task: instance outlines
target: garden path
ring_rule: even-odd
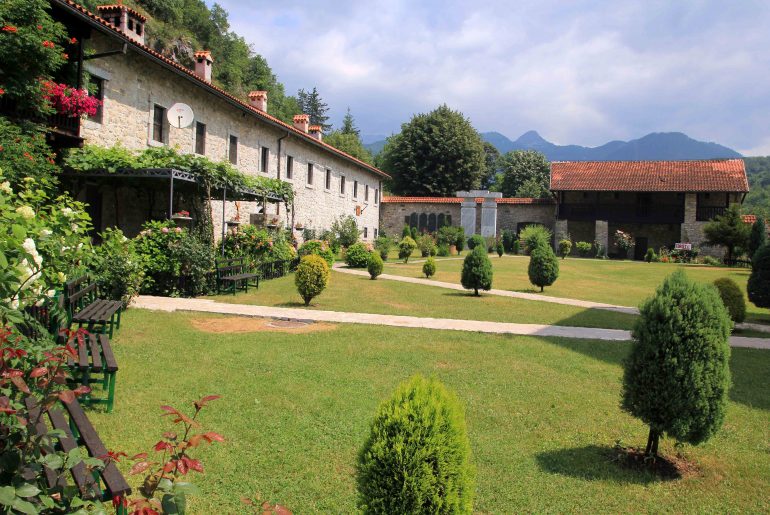
[[[141,295],[135,299],[131,306],[145,309],[165,311],[187,311],[270,318],[305,320],[341,323],[352,323],[401,327],[464,331],[503,334],[625,341],[631,339],[630,332],[623,330],[532,324],[507,323],[483,321],[416,317],[411,316],[389,315],[344,312],[225,303],[203,298],[175,298],[148,296]],[[741,337],[732,336],[730,342],[731,346],[770,349],[770,339]]]

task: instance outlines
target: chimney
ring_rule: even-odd
[[[118,0],[117,4],[97,6],[97,11],[100,17],[113,25],[119,30],[134,40],[141,44],[145,44],[145,27],[146,17],[133,9],[127,7],[122,4],[122,0]]]
[[[311,125],[313,126],[309,126],[309,134],[314,138],[320,141],[322,140],[322,127],[319,125]]]
[[[194,53],[195,65],[194,73],[201,78],[208,82],[211,82],[212,66],[213,59],[210,51],[198,51]]]
[[[252,91],[248,93],[249,105],[263,112],[267,112],[267,91]]]
[[[293,117],[294,128],[307,134],[309,127],[309,115],[305,114],[298,114]]]

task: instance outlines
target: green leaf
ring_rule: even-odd
[[[20,498],[16,498],[12,505],[13,509],[19,512],[32,515],[37,515],[38,511],[35,506],[31,503]]]
[[[4,253],[0,251],[0,268],[6,268],[8,267],[8,263],[7,259],[4,254]]]
[[[177,497],[173,495],[169,494],[165,494],[162,498],[161,504],[162,504],[163,513],[166,515],[178,515],[184,513],[184,508],[180,512],[177,502]]]
[[[12,227],[12,233],[15,238],[19,240],[24,240],[26,237],[26,231],[23,226],[15,224]]]
[[[16,488],[16,495],[19,497],[30,497],[36,495],[42,491],[35,486],[28,483]]]
[[[8,506],[12,505],[16,498],[15,489],[11,486],[4,486],[0,488],[0,504]]]
[[[52,469],[57,470],[61,469],[64,464],[64,459],[58,454],[46,454],[41,460],[42,463]]]
[[[175,494],[196,495],[200,495],[200,491],[198,487],[192,483],[186,482],[175,482],[171,491]]]
[[[158,484],[157,489],[163,492],[171,492],[173,488],[173,484],[169,479],[165,478],[164,478],[160,480]]]
[[[43,496],[39,498],[41,502],[46,508],[52,509],[55,507],[55,503],[53,499],[51,497],[47,496]]]

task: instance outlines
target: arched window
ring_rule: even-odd
[[[412,213],[410,216],[410,221],[409,223],[410,227],[417,227],[418,225],[418,216],[416,213]]]
[[[421,232],[427,228],[427,224],[428,218],[426,213],[422,213],[419,217],[419,223],[418,230]]]
[[[432,233],[436,231],[437,227],[436,226],[436,215],[435,213],[431,213],[428,217],[428,231]]]
[[[446,220],[445,226],[452,226],[452,219],[451,215],[447,215],[445,220]]]
[[[440,213],[437,218],[437,229],[439,229],[444,226],[445,226],[445,215],[442,213]]]

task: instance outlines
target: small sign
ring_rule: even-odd
[[[361,207],[360,205],[356,205],[355,209],[356,217],[361,216]]]
[[[682,250],[691,251],[692,249],[692,244],[690,243],[675,243],[675,249],[678,250]]]

